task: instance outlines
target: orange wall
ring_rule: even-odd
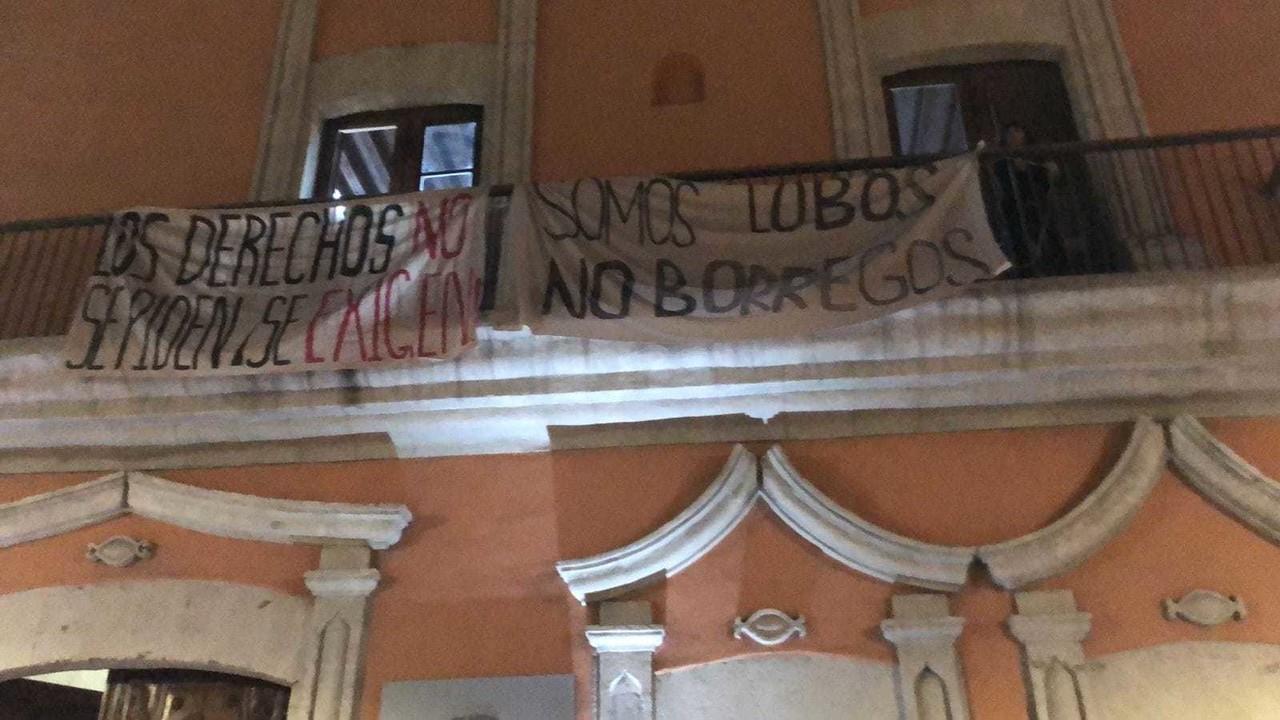
[[[314,55],[317,59],[338,55],[349,54],[372,48],[445,42],[491,43],[497,41],[497,0],[359,0],[320,0]]]
[[[1229,2],[1207,2],[1203,0],[1112,0],[1124,43],[1130,56],[1152,132],[1157,134],[1280,124],[1280,58],[1276,44],[1280,29],[1280,4],[1272,0],[1233,0]]]
[[[248,195],[280,6],[279,0],[230,0],[214,3],[101,2],[97,0],[63,0],[56,2],[0,0],[0,63],[0,220],[107,211],[138,203],[185,206],[232,202]]]
[[[599,0],[556,0],[540,3],[535,87],[533,168],[536,179],[553,180],[595,175],[623,175],[830,159],[833,151],[830,112],[816,11],[813,3],[790,0],[698,0],[650,0],[646,2],[603,2]],[[676,52],[691,54],[703,62],[706,100],[698,104],[651,107],[653,70],[662,58]]]
[[[395,680],[575,672],[585,688],[591,663],[580,634],[590,619],[554,574],[554,561],[608,550],[643,536],[692,502],[724,463],[730,447],[716,444],[565,452],[555,454],[170,471],[169,478],[212,488],[300,499],[406,503],[416,517],[401,543],[378,557],[385,580],[374,599],[362,717],[377,718],[380,686]],[[1014,537],[1043,526],[1078,502],[1114,462],[1128,435],[1125,427],[1080,427],[792,442],[785,446],[799,470],[838,502],[890,530],[935,543],[978,544]],[[1280,563],[1280,550],[1220,513],[1168,474],[1128,530],[1080,568],[1046,585],[1072,589],[1096,625],[1085,650],[1095,655],[1175,640],[1214,639],[1280,642],[1280,576],[1260,570]],[[891,593],[911,591],[844,570],[760,508],[719,546],[684,573],[639,595],[652,601],[669,637],[656,656],[657,668],[675,667],[754,650],[728,636],[730,620],[765,606],[806,615],[812,634],[786,648],[892,660],[892,649],[877,634]],[[140,519],[128,519],[0,552],[0,594],[45,585],[157,576],[226,579],[303,593],[299,578],[318,558],[313,549],[248,543],[195,536]],[[976,717],[1025,718],[1018,649],[1003,626],[1012,608],[1011,596],[976,574],[970,587],[953,598],[953,612],[968,619],[959,645]],[[1242,596],[1250,606],[1249,621],[1206,630],[1161,619],[1159,602],[1200,586]],[[1280,420],[1215,421],[1210,429],[1264,471],[1280,477]],[[158,542],[156,558],[127,571],[105,568],[80,560],[84,546],[120,531]],[[0,503],[67,484],[83,477],[16,477],[0,484]],[[585,718],[590,700],[580,692],[579,705]]]

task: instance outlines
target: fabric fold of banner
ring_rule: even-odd
[[[484,282],[486,189],[469,189],[409,194],[348,203],[212,210],[133,208],[114,215],[72,323],[64,350],[66,368],[84,373],[189,376],[365,368],[456,357],[474,344]]]
[[[988,225],[974,153],[933,163],[888,170],[845,171],[793,178],[707,183],[665,178],[589,178],[570,183],[544,183],[516,189],[505,248],[517,254],[519,319],[536,333],[605,339],[656,342],[734,340],[809,335],[829,331],[951,295],[978,281],[993,278],[1010,267]]]

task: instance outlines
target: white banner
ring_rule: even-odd
[[[536,333],[621,340],[706,341],[809,335],[845,326],[949,295],[976,281],[994,277],[1010,266],[991,234],[984,208],[976,157],[969,155],[930,164],[893,170],[854,171],[736,183],[702,183],[663,178],[587,179],[569,183],[546,183],[516,190],[505,246],[517,253],[519,318]]]
[[[74,317],[64,352],[66,368],[87,373],[185,376],[279,372],[370,367],[455,357],[474,343],[484,278],[486,190],[454,190],[387,197],[364,203],[211,210],[133,209],[115,214]]]

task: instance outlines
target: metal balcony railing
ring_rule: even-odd
[[[1195,270],[1272,264],[1280,260],[1280,126],[1239,131],[1036,146],[1014,150],[986,150],[980,154],[988,214],[993,230],[1015,267],[1004,278]],[[62,335],[66,331],[79,289],[89,277],[110,218],[103,215],[0,224],[0,339]],[[744,180],[895,168],[942,159],[934,156],[859,159],[851,161],[675,174],[688,180]],[[496,198],[487,228],[489,248],[498,250],[510,187],[496,186],[490,191]],[[497,252],[489,252],[484,306],[489,309],[499,281]]]

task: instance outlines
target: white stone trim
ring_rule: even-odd
[[[1280,373],[1275,372],[1275,349],[1280,343],[1280,266],[1208,272],[1156,273],[988,283],[947,300],[906,310],[822,336],[767,341],[694,343],[666,346],[484,331],[477,349],[454,361],[391,369],[193,378],[76,378],[62,367],[60,338],[0,343],[0,474],[166,467],[546,451],[582,445],[585,432],[594,446],[692,442],[747,442],[949,430],[958,427],[1016,427],[1129,421],[1135,414],[1274,415],[1280,412]]]
[[[589,557],[558,562],[555,568],[574,596],[581,602],[607,598],[677,573],[701,557],[734,529],[752,507],[757,495],[757,460],[745,447],[738,445],[733,450],[725,467],[704,493],[688,508],[658,529],[633,543],[612,551]]]
[[[836,159],[858,158],[888,152],[883,139],[887,137],[886,120],[875,110],[883,105],[875,100],[881,89],[872,83],[868,60],[859,0],[815,0],[818,13],[823,44],[825,72],[831,101],[833,137]]]
[[[1008,618],[1008,629],[1023,646],[1024,681],[1028,684],[1029,704],[1032,711],[1032,720],[1074,720],[1090,717],[1091,697],[1088,668],[1086,664],[1082,643],[1091,630],[1091,615],[1077,611],[1073,593],[1069,590],[1018,592],[1015,596],[1016,613]]]
[[[343,598],[365,598],[373,593],[380,581],[380,574],[376,569],[367,568],[365,569],[320,569],[307,572],[304,577],[305,586],[315,597],[328,599]]]
[[[0,505],[0,548],[7,547],[65,533],[117,517],[128,512],[125,500],[125,473],[115,473],[104,477],[47,493]]]
[[[310,602],[263,588],[220,582],[188,580],[150,580],[41,588],[0,596],[0,681],[40,673],[101,667],[148,668],[176,667],[226,672],[257,677],[290,686],[300,681],[304,672],[297,650],[303,643]]]
[[[968,720],[969,712],[966,688],[955,644],[963,629],[964,619],[950,615],[947,596],[923,594],[919,595],[895,595],[891,601],[893,616],[881,623],[881,631],[885,638],[895,645],[897,653],[898,697],[903,720]],[[921,683],[929,680],[930,675],[935,677],[944,695],[940,703],[921,691]]]
[[[636,625],[634,626],[589,626],[584,633],[588,642],[596,653],[614,653],[653,652],[661,645],[665,638],[665,629],[658,625]]]
[[[318,0],[284,0],[276,40],[258,147],[258,158],[251,189],[251,197],[255,200],[276,200],[289,197],[294,187],[297,165],[294,153],[304,129],[305,101],[318,12]]]
[[[406,507],[399,505],[363,505],[275,499],[206,489],[172,482],[139,472],[120,473],[0,506],[0,548],[68,532],[125,514],[133,514],[191,530],[224,537],[282,543],[320,544],[336,541],[361,541],[378,550],[395,544],[412,517]]]
[[[1168,429],[1172,463],[1184,479],[1217,506],[1273,543],[1280,543],[1280,483],[1264,474],[1217,439],[1195,418],[1183,415],[1170,422]]]
[[[513,183],[525,182],[530,179],[534,95],[534,72],[537,31],[537,0],[498,0],[498,79],[496,93],[495,125],[499,130],[494,150],[495,181]]]
[[[484,107],[479,173],[483,182],[492,182],[499,173],[498,149],[503,135],[494,90],[497,76],[495,47],[491,44],[473,43],[436,43],[410,46],[379,47],[348,55],[330,57],[312,63],[305,105],[303,126],[296,141],[295,155],[303,160],[297,164],[296,185],[292,190],[298,197],[309,197],[314,186],[324,123],[330,119],[361,112],[399,108],[451,104],[474,104]]]
[[[996,582],[1007,589],[1016,589],[1063,573],[1078,566],[1124,530],[1140,508],[1161,476],[1165,466],[1165,446],[1162,428],[1148,417],[1136,420],[1128,446],[1104,479],[1080,504],[1046,527],[1016,539],[979,548],[977,553]]]
[[[819,491],[796,471],[780,447],[775,446],[768,451],[762,466],[762,495],[771,508],[795,531],[842,565],[888,582],[900,582],[923,588],[956,591],[966,583],[968,570],[974,556],[974,548],[932,545],[898,535],[877,526],[840,507]]]
[[[882,87],[883,77],[917,67],[1014,59],[1048,59],[1060,62],[1082,136],[1091,140],[1147,134],[1147,125],[1128,57],[1123,48],[1110,0],[1066,0],[1059,4],[1014,0],[980,6],[932,2],[884,12],[868,19],[861,16],[857,0],[816,0],[824,49],[824,60],[832,102],[832,119],[837,153],[886,154],[891,146]]]

